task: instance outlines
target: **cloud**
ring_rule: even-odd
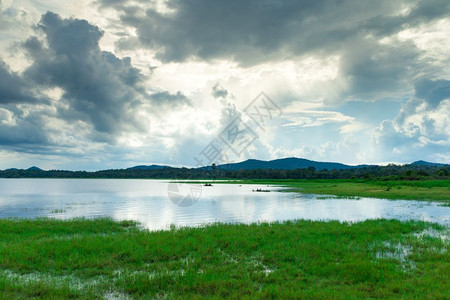
[[[336,78],[346,80],[346,87],[340,97],[345,97],[348,99],[358,99],[373,100],[401,95],[410,91],[410,81],[414,77],[416,72],[424,67],[420,61],[419,63],[420,52],[412,42],[401,42],[397,41],[388,46],[379,43],[373,39],[363,39],[365,40],[353,42],[345,46],[340,62],[340,75]]]
[[[15,31],[19,29],[24,21],[29,17],[26,9],[23,7],[16,8],[12,7],[6,3],[2,3],[0,0],[0,31],[9,32],[10,34],[11,30]]]
[[[228,95],[228,91],[221,86],[219,85],[221,84],[217,83],[213,86],[212,90],[212,94],[214,98],[226,98]]]
[[[186,104],[190,105],[191,103],[190,99],[188,98],[180,92],[174,93],[170,93],[166,91],[161,91],[163,92],[157,92],[150,95],[149,97],[157,103],[160,104],[171,104],[175,103],[180,104]]]
[[[122,23],[136,30],[136,34],[123,37],[117,42],[116,47],[150,48],[162,63],[198,60],[213,63],[218,60],[233,61],[245,68],[270,62],[297,61],[311,57],[320,58],[339,57],[339,70],[335,79],[324,83],[330,92],[325,95],[325,100],[329,103],[352,99],[377,100],[388,96],[400,98],[412,91],[410,83],[418,73],[431,75],[439,71],[439,67],[433,66],[433,62],[423,59],[424,52],[411,40],[400,41],[397,36],[400,32],[448,17],[450,6],[447,0],[419,0],[407,2],[400,0],[367,1],[351,0],[337,2],[333,0],[319,1],[226,1],[214,0],[192,1],[177,0],[161,2],[135,1],[128,4],[109,0],[98,0],[102,7],[109,7],[118,11]]]
[[[218,130],[221,131],[223,130],[237,118],[242,118],[242,113],[236,106],[235,101],[235,97],[224,88],[219,84],[221,83],[216,83],[212,88],[212,93],[214,97],[219,101],[220,105],[220,117]],[[220,132],[216,133],[219,134]]]
[[[40,100],[36,97],[32,91],[32,87],[31,83],[24,79],[16,73],[11,71],[7,65],[2,61],[0,59],[0,105],[9,104],[27,103],[34,102],[39,102]]]
[[[445,80],[438,80],[432,81],[426,80],[417,82],[415,88],[416,94],[408,100],[403,106],[400,112],[394,120],[385,120],[375,129],[373,137],[374,143],[377,148],[385,158],[400,161],[409,161],[423,159],[434,160],[446,162],[450,159],[450,96],[449,81]]]
[[[166,9],[146,1],[136,1],[129,5],[109,0],[99,0],[102,6],[116,8],[121,14],[121,21],[137,29],[138,36],[142,44],[151,48],[158,49],[158,57],[164,61],[182,61],[196,57],[206,60],[213,59],[230,58],[244,64],[253,64],[263,59],[278,60],[311,52],[330,52],[337,51],[349,41],[360,39],[372,34],[380,37],[389,36],[401,30],[446,16],[450,8],[449,2],[444,0],[404,2],[400,1],[367,1],[349,0],[338,3],[332,0],[322,1],[244,1],[222,1],[218,0],[188,1],[175,0],[166,2]]]
[[[52,12],[48,12],[42,16],[37,28],[43,35],[29,37],[22,45],[32,63],[20,74],[11,71],[4,61],[0,62],[0,144],[15,151],[46,154],[80,155],[94,149],[98,150],[107,144],[116,145],[122,136],[141,134],[147,138],[151,118],[162,110],[170,111],[180,105],[190,105],[190,100],[180,92],[171,93],[161,90],[151,94],[147,92],[146,82],[147,78],[131,64],[131,58],[119,58],[112,53],[100,50],[99,43],[104,31],[85,20],[75,19],[64,19]]]
[[[343,160],[349,162],[422,159],[449,160],[449,101],[448,44],[450,2],[446,0],[390,0],[258,1],[179,0],[131,1],[104,0],[70,5],[48,0],[38,4],[28,0],[16,2],[0,0],[0,76],[0,143],[3,148],[20,153],[38,153],[64,162],[64,157],[83,157],[85,164],[90,160],[113,167],[115,161],[125,166],[130,162],[185,163],[197,154],[237,116],[246,116],[238,110],[262,90],[269,94],[285,113],[272,128],[266,130],[244,157],[269,158],[278,150],[314,159]],[[372,156],[368,146],[374,146],[379,153]],[[373,144],[369,140],[374,127]],[[60,13],[45,12],[48,8]]]
[[[391,35],[399,31],[438,19],[447,14],[450,9],[450,5],[448,1],[442,0],[433,0],[431,1],[412,1],[408,2],[398,1],[393,1],[393,4],[401,10],[396,12],[398,13],[393,15],[387,14],[379,15],[362,22],[362,28],[380,37]]]
[[[55,13],[47,12],[41,19],[38,25],[45,35],[45,42],[33,37],[29,38],[23,45],[28,52],[34,63],[25,71],[25,76],[42,86],[62,88],[63,92],[58,110],[62,118],[66,120],[81,120],[92,125],[102,138],[113,139],[114,135],[129,130],[145,131],[145,120],[141,120],[135,117],[136,111],[149,104],[158,104],[175,105],[188,102],[187,98],[179,92],[174,95],[164,91],[153,95],[148,94],[144,85],[146,79],[137,68],[133,67],[130,58],[118,58],[113,53],[100,50],[99,41],[103,35],[103,31],[85,20],[75,19],[63,19]]]
[[[51,128],[49,116],[52,114],[51,107],[45,104],[34,104],[29,104],[9,105],[0,107],[0,144],[2,148],[20,152],[31,153],[37,153],[57,151],[55,147],[55,143],[52,139],[61,135],[62,131],[58,128]]]
[[[319,145],[303,144],[294,149],[287,149],[282,146],[280,146],[273,150],[271,159],[290,157],[300,157],[314,160],[325,161],[330,161],[354,164],[358,162],[358,156],[362,155],[361,150],[361,144],[353,136],[346,136],[339,141],[335,142],[331,141],[323,143]]]
[[[57,108],[65,120],[82,120],[92,124],[97,131],[109,134],[113,134],[122,130],[127,124],[139,129],[139,124],[133,117],[133,110],[140,102],[145,101],[146,95],[142,85],[143,78],[138,69],[132,67],[130,58],[119,59],[112,53],[100,50],[98,43],[103,34],[99,28],[90,24],[86,20],[70,19],[63,19],[56,14],[48,11],[41,19],[38,27],[44,32],[48,46],[34,37],[27,40],[24,45],[33,61],[32,65],[25,71],[25,76],[42,86],[61,88],[64,92],[61,100],[66,104]]]
[[[435,108],[439,105],[442,100],[450,98],[450,81],[446,80],[429,80],[425,79],[418,82],[415,87],[415,92],[417,97],[426,100],[428,104]]]
[[[291,127],[301,127],[299,128],[308,127],[321,126],[328,123],[352,123],[354,120],[354,118],[345,115],[339,112],[329,111],[318,111],[309,110],[305,111],[301,111],[294,113],[290,113],[284,116],[287,122],[282,126]]]

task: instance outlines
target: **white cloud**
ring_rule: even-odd
[[[12,111],[2,108],[0,108],[0,123],[6,126],[12,126],[16,125],[16,121],[14,115]]]
[[[430,99],[413,97],[405,103],[397,118],[392,121],[388,120],[383,121],[374,131],[373,140],[375,145],[382,155],[388,158],[400,161],[407,162],[413,160],[425,159],[446,162],[445,158],[449,157],[450,151],[450,95],[447,95],[449,99],[441,100],[436,108],[430,104]],[[433,89],[432,85],[429,89]]]
[[[332,123],[350,123],[354,121],[353,117],[346,116],[340,112],[326,111],[319,111],[307,110],[305,111],[299,111],[296,113],[291,113],[283,115],[283,118],[285,118],[287,123],[283,126],[290,127],[306,127],[321,126],[325,124]]]

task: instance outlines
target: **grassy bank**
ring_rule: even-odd
[[[450,289],[449,229],[426,223],[374,220],[351,224],[335,222],[296,221],[281,224],[239,225],[214,225],[203,228],[175,229],[170,231],[150,232],[140,229],[132,222],[115,222],[106,219],[61,221],[51,220],[0,220],[0,298],[98,298],[111,296],[138,298],[187,298],[200,297],[241,298],[245,297],[268,298],[280,297],[340,298],[384,297],[415,298],[446,298]]]
[[[450,204],[450,180],[431,180],[409,181],[392,181],[370,180],[359,180],[320,179],[312,179],[308,180],[248,180],[242,181],[239,183],[254,184],[264,184],[279,185],[292,188],[296,192],[332,195],[347,197],[370,197],[391,199],[422,200],[437,201]]]

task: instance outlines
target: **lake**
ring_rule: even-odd
[[[152,230],[167,229],[172,224],[178,226],[197,226],[215,222],[248,223],[266,221],[270,222],[299,219],[353,221],[382,218],[404,220],[411,219],[435,222],[445,225],[450,225],[450,207],[444,207],[432,202],[377,199],[373,198],[341,199],[316,195],[285,192],[279,192],[282,188],[274,186],[264,186],[214,183],[210,188],[197,183],[179,184],[156,180],[112,179],[0,179],[0,218],[27,218],[48,217],[62,219],[81,217],[91,218],[100,217],[110,217],[117,220],[129,219],[138,221],[144,226]],[[257,189],[270,190],[270,192],[253,192]]]

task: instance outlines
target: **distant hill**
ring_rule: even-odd
[[[26,170],[31,171],[43,171],[41,168],[34,166],[31,167]]]
[[[416,161],[410,164],[410,165],[419,166],[435,166],[440,167],[445,166],[448,164],[437,163],[433,163],[421,160],[417,161]]]
[[[266,161],[263,160],[251,159],[236,163],[218,165],[217,168],[231,171],[244,170],[264,169],[283,170],[305,169],[313,166],[317,171],[326,170],[341,170],[361,168],[375,166],[373,165],[347,165],[342,163],[332,162],[322,162],[299,158],[292,157],[290,158],[285,158]],[[181,170],[187,168],[181,168],[164,165],[154,165],[139,165],[127,168],[126,170],[148,170],[173,169]],[[425,167],[442,167],[449,166],[448,164],[427,162],[427,161],[420,160],[404,166]],[[40,168],[36,166],[32,166],[24,171],[44,171]],[[10,168],[3,171],[23,171],[25,169]],[[192,168],[195,169],[209,169],[211,165],[198,168]]]
[[[293,158],[286,158],[267,161],[252,159],[237,163],[224,164],[218,166],[219,169],[236,170],[268,169],[283,170],[303,169],[313,167],[317,170],[323,170],[325,169],[330,170],[334,169],[339,170],[355,168],[367,167],[369,165],[364,165],[352,166],[340,163],[330,162],[320,162],[304,159],[292,157]],[[202,167],[203,169],[210,166]]]
[[[35,166],[33,166],[27,169],[24,170],[28,171],[44,171],[40,168]],[[18,171],[23,170],[25,169],[11,168],[7,168],[9,169],[5,169],[5,171]]]
[[[139,165],[132,167],[126,169],[129,170],[151,170],[167,168],[172,168],[168,166],[158,165]]]

